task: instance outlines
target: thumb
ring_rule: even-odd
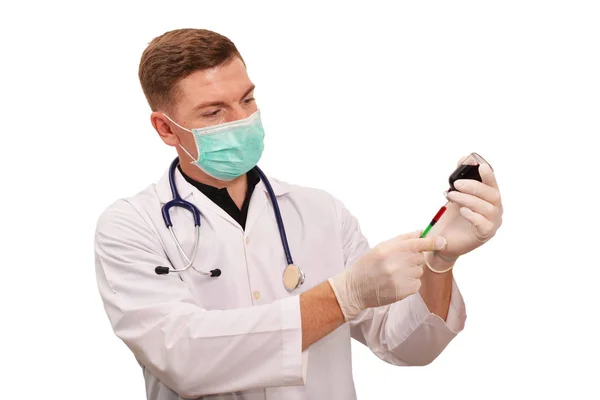
[[[437,251],[442,250],[446,247],[447,243],[446,239],[441,236],[431,236],[433,237],[411,239],[407,242],[410,251],[418,252]]]

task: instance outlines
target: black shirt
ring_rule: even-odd
[[[240,210],[228,193],[227,188],[218,188],[195,181],[184,173],[179,165],[178,167],[179,171],[186,180],[189,183],[195,187],[226,212],[235,220],[239,223],[242,228],[245,229],[245,227],[250,199],[256,185],[260,181],[260,177],[257,172],[253,169],[246,174],[247,184],[247,192],[241,209]]]

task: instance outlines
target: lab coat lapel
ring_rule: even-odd
[[[177,189],[182,199],[192,202],[199,210],[201,215],[201,227],[203,215],[209,212],[218,216],[228,221],[241,230],[242,229],[238,222],[233,219],[229,214],[193,186],[194,185],[189,184],[177,169],[175,172],[175,181]],[[162,205],[173,199],[169,181],[169,171],[168,169],[156,186],[158,195]],[[190,212],[185,214],[189,214],[190,219],[193,218]]]
[[[268,212],[274,213],[274,207],[268,204],[272,201],[269,196],[267,188],[262,179],[256,186],[250,201],[245,230],[247,235],[249,234],[252,228],[265,210],[268,209]],[[276,180],[268,178],[276,198],[278,200],[284,195],[289,192],[289,188],[284,184]]]
[[[235,226],[236,226],[241,232],[242,228],[238,222],[234,219],[224,210],[196,188],[191,185],[194,199],[194,202],[202,213],[210,212],[226,220]],[[186,182],[188,185],[190,184]]]
[[[252,194],[249,205],[245,228],[246,236],[250,233],[252,227],[258,219],[260,215],[265,209],[268,204],[269,200],[267,193],[264,191],[259,189],[260,181],[255,188],[254,192]]]
[[[160,200],[161,206],[173,199],[173,196],[170,188],[169,175],[169,169],[167,169],[161,178],[156,185],[156,189],[159,200]],[[190,186],[176,169],[175,174],[175,181],[176,187],[181,198],[188,201],[191,194]]]

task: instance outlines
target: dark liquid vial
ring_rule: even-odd
[[[460,179],[472,179],[477,181],[482,182],[482,179],[478,171],[480,165],[461,165],[451,174],[449,178],[450,188],[448,191],[455,191],[454,182]]]

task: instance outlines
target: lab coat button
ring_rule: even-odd
[[[260,292],[256,291],[254,291],[253,294],[253,296],[255,300],[259,300],[260,298]]]
[[[246,237],[245,241],[247,245],[248,243],[249,245],[249,237]]]

